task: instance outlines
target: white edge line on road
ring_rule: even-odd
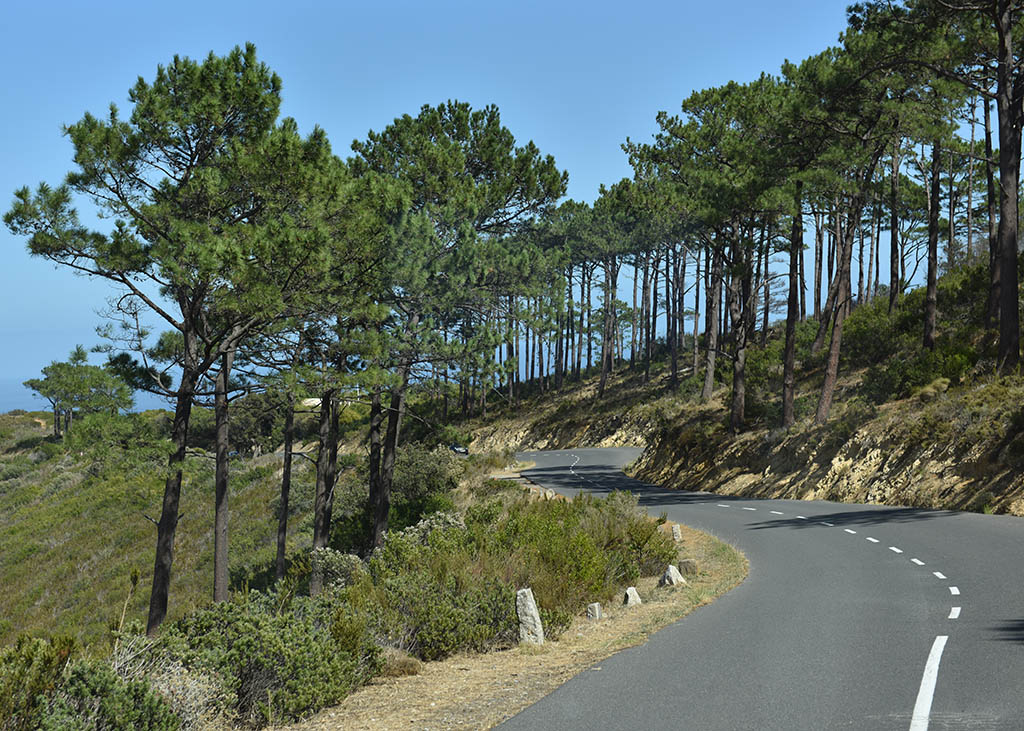
[[[917,558],[911,558],[910,561],[915,564],[919,566],[923,566],[926,564],[925,563]]]
[[[784,513],[779,511],[775,511],[774,510],[770,511],[771,514],[780,515],[784,515]]]
[[[844,531],[850,534],[856,534],[856,531],[851,529],[847,529],[849,528],[843,530],[846,530]]]
[[[958,587],[956,586],[951,586],[947,588],[949,588],[951,595],[955,596],[960,595],[960,591]]]
[[[889,546],[889,550],[894,552],[895,553],[899,554],[903,553],[903,551],[897,547],[893,546]]]
[[[807,518],[806,516],[798,515],[797,518],[803,520],[807,520]]]
[[[947,578],[942,572],[936,571],[932,573],[937,579],[943,580]]]
[[[731,507],[727,504],[717,504],[718,507],[722,507],[726,508]]]
[[[948,619],[954,620],[959,618],[961,611],[961,607],[957,606],[951,607],[951,610]]]
[[[872,537],[866,537],[866,540],[871,542],[874,543],[879,543],[878,539],[876,539]]]
[[[931,707],[941,659],[948,636],[936,636],[927,659],[917,698],[914,707],[909,731],[924,731],[928,729]]]

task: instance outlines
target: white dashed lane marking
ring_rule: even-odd
[[[895,553],[900,554],[904,552],[900,549],[894,546],[889,546],[889,550],[894,552]]]
[[[911,719],[910,731],[927,731],[929,724],[931,708],[941,657],[949,636],[937,636],[929,653]]]
[[[731,507],[727,504],[717,504],[718,507],[722,507],[726,508]]]
[[[879,543],[878,539],[876,539],[872,537],[866,537],[866,540],[873,543]]]
[[[943,580],[947,578],[942,572],[936,571],[932,573],[937,579]]]
[[[826,526],[830,527],[834,527],[834,524],[828,522],[822,521],[821,520],[820,524]]]
[[[925,562],[922,561],[917,558],[911,558],[910,561],[915,564],[919,566],[924,566]]]
[[[798,515],[797,518],[803,520],[807,520],[807,517],[805,516]]]
[[[748,507],[744,507],[741,509],[748,511],[754,511],[758,510],[756,508]]]
[[[775,511],[773,510],[769,512],[776,515],[784,515],[784,513],[779,511]]]
[[[960,591],[958,587],[956,586],[951,586],[947,588],[949,588],[951,595],[960,595]]]
[[[856,531],[855,531],[851,529],[844,529],[845,531],[846,532],[850,534],[856,534]]]
[[[951,607],[951,610],[948,619],[954,620],[959,618],[961,611],[961,607],[957,606]]]

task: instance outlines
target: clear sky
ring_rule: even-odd
[[[250,41],[283,82],[283,114],[295,117],[304,133],[317,124],[326,130],[338,155],[346,156],[352,140],[383,128],[396,117],[451,98],[468,102],[475,108],[496,103],[504,123],[521,143],[531,139],[569,173],[569,197],[592,202],[601,183],[611,183],[632,174],[620,145],[627,137],[646,142],[655,131],[657,111],[677,112],[681,101],[694,90],[756,78],[762,71],[777,73],[784,59],[798,61],[835,43],[845,24],[845,0],[604,2],[451,2],[218,2],[136,2],[57,2],[5,4],[0,31],[0,64],[6,75],[0,90],[0,205],[7,211],[16,188],[44,181],[57,185],[72,166],[70,145],[60,130],[89,111],[102,116],[112,101],[127,111],[127,92],[138,76],[151,79],[158,64],[168,62],[175,54],[201,58]],[[20,384],[53,360],[64,360],[77,342],[89,347],[100,341],[94,332],[111,289],[102,282],[85,279],[28,256],[24,243],[0,225],[0,410],[46,407]]]

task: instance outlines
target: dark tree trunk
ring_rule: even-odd
[[[986,328],[992,328],[999,318],[1000,296],[1000,277],[1001,263],[999,257],[999,241],[997,229],[996,195],[994,177],[992,166],[993,153],[990,114],[990,100],[985,97],[984,106],[985,146],[987,194],[989,261],[989,290],[986,311]]]
[[[651,281],[650,272],[650,254],[645,253],[642,286],[641,321],[640,325],[643,351],[643,377],[642,381],[645,385],[648,379],[651,355],[650,330],[650,303],[651,299],[650,292]]]
[[[928,224],[928,260],[927,283],[924,316],[924,323],[923,346],[930,349],[934,348],[935,340],[937,293],[937,280],[939,221],[939,177],[941,154],[941,150],[938,142],[933,142],[930,178]]]
[[[730,412],[730,433],[736,435],[742,430],[745,420],[745,366],[748,338],[750,331],[747,315],[751,301],[750,260],[750,249],[741,241],[738,231],[733,242],[734,257],[737,261],[739,271],[735,272],[731,279],[730,315],[734,347],[733,360],[732,394]]]
[[[794,396],[795,392],[795,338],[797,314],[797,269],[803,246],[802,207],[802,180],[795,183],[795,209],[790,242],[789,287],[787,303],[786,335],[783,362],[783,388],[782,395],[783,429],[789,429],[795,422]]]
[[[604,295],[604,315],[602,353],[602,364],[598,392],[598,399],[603,397],[608,377],[612,370],[616,328],[614,299],[617,283],[617,263],[614,256],[609,256],[604,263],[605,290]]]
[[[900,276],[901,265],[898,219],[899,153],[898,142],[894,144],[891,163],[890,180],[890,274],[889,313],[893,312],[899,299],[902,290]]]
[[[287,569],[286,563],[287,531],[294,443],[294,419],[295,397],[290,388],[286,397],[285,410],[284,437],[284,448],[281,489],[278,521],[275,575],[277,580],[283,579]]]
[[[401,424],[406,404],[406,395],[410,366],[404,363],[399,369],[399,385],[392,393],[387,422],[387,428],[381,452],[379,488],[374,505],[374,525],[373,548],[383,547],[384,538],[388,528],[391,489],[393,482],[394,471]]]
[[[1024,93],[1024,70],[1015,67],[1013,31],[1017,18],[1015,12],[1017,4],[1008,0],[998,0],[995,4],[998,39],[997,66],[997,101],[999,144],[1000,205],[998,235],[998,259],[1000,264],[998,361],[1000,370],[1007,374],[1015,370],[1020,358],[1019,298],[1017,265],[1018,261],[1017,241],[1018,233],[1018,197],[1021,156],[1021,126],[1024,109],[1021,104],[1021,98]]]
[[[375,520],[377,514],[381,509],[378,504],[385,499],[382,494],[381,473],[382,433],[384,418],[382,403],[382,391],[381,387],[375,387],[371,394],[371,402],[369,418],[369,452],[368,457],[369,479],[369,498],[370,508]],[[389,504],[383,510],[385,516],[389,508]]]
[[[630,371],[636,368],[636,355],[638,344],[637,334],[639,319],[639,313],[637,308],[638,302],[638,284],[637,259],[635,256],[632,263],[632,312],[631,335],[630,366]]]
[[[198,376],[197,367],[198,363],[197,346],[195,334],[187,330],[183,333],[184,347],[182,377],[176,396],[175,414],[171,425],[171,437],[174,449],[169,458],[160,520],[157,526],[157,542],[152,585],[146,632],[151,638],[166,617],[174,547],[174,540],[179,514],[180,495],[182,480],[182,467],[186,456],[187,437],[192,401]]]
[[[670,385],[674,389],[678,384],[678,364],[680,339],[681,331],[680,326],[682,319],[681,315],[682,309],[682,281],[685,277],[685,258],[674,246],[672,250],[673,269],[672,287],[670,328],[671,332],[671,352]],[[680,261],[682,257],[682,276],[680,272]]]
[[[767,343],[769,324],[771,300],[770,278],[769,267],[769,242],[765,235],[765,231],[762,227],[762,240],[761,245],[763,264],[759,276],[763,277],[763,316],[760,339],[760,347],[765,347]]]
[[[851,263],[853,244],[852,227],[847,227],[839,246],[839,270],[836,277],[836,296],[833,303],[833,325],[825,374],[815,419],[816,424],[823,424],[828,418],[838,376],[843,327],[846,315],[848,302],[851,296]],[[853,206],[851,220],[859,220],[862,204],[858,201]]]
[[[695,274],[695,282],[693,335],[692,352],[692,367],[691,376],[696,377],[699,365],[699,343],[698,339],[699,331],[702,275],[701,268],[701,253],[698,249],[695,256],[696,273]]]
[[[316,473],[312,551],[323,548],[329,543],[334,483],[335,479],[334,466],[337,450],[337,432],[335,428],[335,410],[334,403],[336,391],[332,388],[328,388],[321,393],[318,435],[319,446],[316,467]],[[318,561],[314,561],[310,584],[310,593],[313,597],[320,592],[323,586],[322,568]]]
[[[822,271],[824,236],[822,214],[818,211],[814,211],[813,214],[815,225],[815,245],[814,268],[814,292],[813,315],[815,319],[820,320],[822,311],[821,308],[821,296],[822,288],[821,283]]]
[[[587,276],[587,293],[586,297],[587,325],[586,330],[587,370],[589,375],[593,365],[593,333],[592,310],[592,289],[593,267],[591,267]]]
[[[709,327],[706,333],[707,354],[705,368],[705,377],[701,397],[702,402],[710,401],[714,388],[715,367],[718,343],[719,312],[721,305],[722,275],[722,256],[716,248],[712,255],[712,262],[709,279],[708,300]]]
[[[214,539],[214,602],[227,601],[229,597],[228,544],[229,425],[228,410],[228,381],[235,351],[230,350],[221,356],[220,370],[215,381],[216,462],[215,475],[215,516]]]

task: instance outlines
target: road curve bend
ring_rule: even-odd
[[[523,475],[564,495],[628,490],[637,494],[641,507],[713,534],[742,550],[750,561],[750,576],[733,591],[652,636],[647,644],[621,652],[582,674],[503,724],[502,729],[601,729],[624,728],[717,730],[926,729],[1024,729],[1024,520],[1003,516],[814,501],[761,500],[664,489],[625,477],[620,469],[639,455],[638,449],[617,448],[521,453],[518,458],[537,463]]]

